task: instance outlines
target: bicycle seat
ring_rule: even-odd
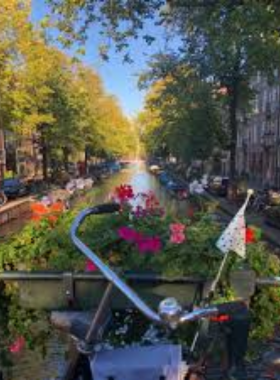
[[[91,361],[91,370],[94,380],[106,380],[110,379],[119,380],[162,380],[177,380],[181,379],[181,371],[185,369],[182,359],[181,347],[177,345],[158,345],[154,346],[120,348],[111,350],[98,351]]]

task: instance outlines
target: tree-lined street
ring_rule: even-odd
[[[186,371],[188,380],[262,380],[269,375],[272,380],[279,378],[279,347],[272,349],[271,338],[279,335],[280,291],[280,233],[280,4],[276,1],[254,0],[136,0],[1,0],[0,13],[0,380],[86,380],[99,379],[96,362],[115,346],[124,348],[125,363],[132,354],[131,373],[137,376],[141,347],[160,343],[179,351],[177,372]],[[110,301],[111,312],[101,321],[108,298],[102,312],[98,311],[90,328],[72,316],[77,311],[84,317],[91,308],[96,309],[106,277],[110,284],[118,289]],[[103,365],[104,379],[118,378],[122,360],[113,359],[114,350],[109,352],[112,373]],[[65,361],[65,338],[53,333],[54,327],[73,335],[70,364]],[[191,322],[202,317],[210,321],[204,340],[200,342],[202,330]],[[117,276],[121,274],[144,299],[140,299]],[[159,379],[164,365],[151,358]],[[26,199],[28,204],[27,213],[16,210]],[[165,375],[164,380],[181,379]],[[187,365],[181,363],[181,344],[183,357]],[[130,369],[125,366],[121,370],[127,374]],[[185,322],[185,329],[177,328]]]

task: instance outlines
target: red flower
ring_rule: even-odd
[[[246,236],[245,234],[246,243],[248,244],[256,242],[256,238],[255,235],[254,230],[250,228],[246,228]]]
[[[115,189],[115,198],[121,203],[128,202],[129,200],[134,198],[134,195],[132,187],[129,185],[121,185]]]
[[[25,345],[25,341],[24,337],[20,336],[9,346],[9,351],[12,353],[18,353],[23,349]]]

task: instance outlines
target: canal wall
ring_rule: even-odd
[[[0,227],[14,220],[19,219],[23,216],[31,215],[32,210],[31,209],[31,205],[32,201],[31,198],[25,198],[27,199],[23,199],[9,203],[8,203],[0,208]]]

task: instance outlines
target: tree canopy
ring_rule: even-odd
[[[132,124],[123,113],[117,101],[104,90],[101,79],[93,69],[73,60],[61,51],[47,43],[42,30],[35,30],[30,21],[31,6],[29,1],[9,0],[3,0],[0,5],[0,95],[1,99],[0,110],[0,128],[13,131],[19,136],[35,137],[42,149],[45,176],[47,173],[47,167],[51,161],[65,161],[69,155],[85,151],[96,156],[100,155],[114,157],[118,156],[129,155],[135,145],[136,137]]]
[[[145,34],[144,27],[147,20],[153,20],[155,24],[163,24],[176,35],[181,37],[182,46],[177,52],[184,63],[194,68],[201,79],[211,83],[218,88],[222,87],[226,88],[225,101],[225,109],[228,113],[228,131],[230,139],[229,147],[231,152],[231,175],[235,176],[235,154],[237,134],[237,113],[240,106],[247,108],[250,98],[250,79],[258,72],[273,79],[274,70],[280,67],[280,31],[279,27],[280,5],[278,1],[253,0],[199,0],[193,1],[171,0],[134,1],[130,0],[86,0],[79,2],[72,0],[48,0],[55,12],[55,18],[67,44],[77,40],[83,42],[91,25],[98,24],[100,32],[104,37],[104,45],[101,50],[103,56],[107,59],[107,40],[114,41],[117,50],[126,50],[129,46],[129,39],[141,36],[150,44],[154,38]]]
[[[159,69],[162,61],[162,55],[159,61],[154,63],[152,69],[151,78],[155,77],[155,71],[156,69],[158,78],[153,81],[149,92],[146,98],[144,111],[140,114],[139,118],[144,130],[144,139],[147,147],[148,153],[164,155],[171,154],[181,161],[190,164],[193,159],[205,160],[210,156],[214,147],[219,147],[223,141],[224,135],[221,124],[221,120],[219,110],[219,103],[215,101],[212,95],[212,86],[199,78],[196,72],[191,68],[178,62],[175,70],[175,64],[173,61],[173,71],[164,76],[164,70],[161,74]],[[165,65],[168,59],[166,57],[164,61]]]

